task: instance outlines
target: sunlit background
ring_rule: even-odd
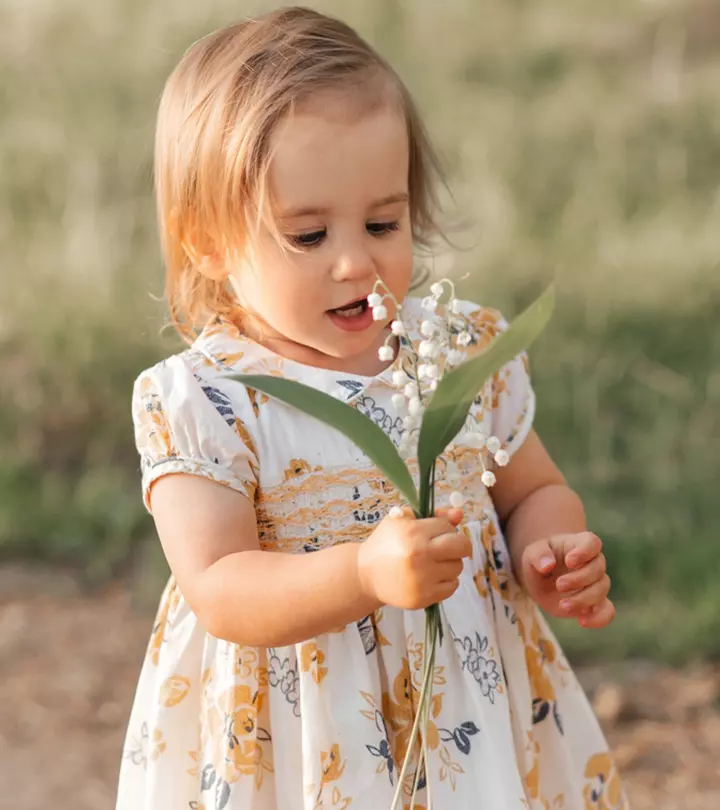
[[[453,273],[470,273],[461,294],[514,315],[554,276],[561,300],[551,327],[531,352],[539,404],[538,431],[587,505],[592,528],[605,539],[619,615],[611,629],[593,633],[562,625],[557,629],[614,742],[636,809],[685,810],[720,807],[720,671],[719,504],[720,454],[720,3],[715,0],[339,0],[307,3],[349,21],[390,59],[414,93],[449,174],[456,200],[446,211],[461,249]],[[142,369],[181,346],[170,331],[163,333],[162,278],[152,195],[151,159],[155,112],[164,81],[186,47],[205,32],[278,3],[216,0],[1,0],[0,25],[0,808],[111,809],[127,713],[165,570],[151,520],[144,512],[129,409],[132,381]]]

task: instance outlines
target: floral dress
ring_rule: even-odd
[[[171,577],[163,594],[142,669],[124,749],[117,810],[380,810],[391,806],[415,715],[423,659],[424,613],[384,607],[354,623],[288,647],[249,647],[215,638],[204,630]],[[417,807],[438,810],[619,810],[627,807],[613,762],[591,708],[543,618],[513,578],[507,547],[474,450],[458,441],[450,454],[461,474],[467,514],[462,528],[473,544],[456,593],[442,605],[444,640],[437,652],[427,745],[430,766],[421,779]],[[261,547],[275,553],[308,554],[348,541],[363,541],[400,498],[392,486],[351,441],[313,418],[227,378],[234,373],[263,373],[299,380],[348,403],[379,425],[397,446],[403,435],[403,420],[394,410],[392,375],[398,368],[413,371],[408,345],[420,343],[421,303],[409,298],[403,310],[408,332],[392,365],[375,378],[310,367],[283,358],[243,336],[232,324],[219,319],[209,324],[191,348],[140,374],[134,389],[133,413],[146,505],[151,486],[159,477],[177,472],[202,476],[243,493],[255,506]],[[498,373],[478,397],[471,414],[485,433],[499,437],[510,456],[523,442],[532,426],[535,402],[523,354]],[[496,312],[462,302],[473,339],[469,352],[485,346],[506,324]],[[436,504],[446,505],[451,491],[440,462],[436,482]],[[401,789],[409,806],[414,768]]]

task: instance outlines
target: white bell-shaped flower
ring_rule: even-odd
[[[504,467],[508,465],[509,461],[509,454],[504,450],[499,450],[494,456],[496,464],[500,467]]]
[[[433,337],[436,334],[437,328],[436,324],[430,320],[424,320],[421,325],[420,330],[423,336],[427,338]]]
[[[453,366],[457,366],[463,361],[464,357],[464,353],[456,349],[450,349],[447,353],[446,358],[449,365]]]
[[[400,506],[395,506],[390,509],[388,513],[388,517],[392,519],[398,519],[404,517],[404,510]]]
[[[440,375],[440,370],[438,365],[432,364],[425,364],[424,369],[425,377],[429,380],[438,380]]]
[[[418,350],[419,356],[424,359],[433,359],[437,356],[439,349],[438,345],[433,340],[425,340],[420,343]]]
[[[419,391],[417,383],[412,381],[407,383],[405,387],[403,392],[408,399],[419,396]]]
[[[465,349],[472,342],[472,338],[471,334],[467,331],[462,331],[457,338],[457,344]]]
[[[382,321],[388,319],[388,313],[387,309],[384,305],[380,305],[372,308],[373,320],[376,321]]]
[[[406,334],[406,330],[404,325],[401,320],[394,320],[391,325],[391,330],[394,335],[399,337]]]
[[[423,298],[421,304],[423,309],[429,312],[433,313],[436,311],[438,304],[437,300],[431,296]]]
[[[465,504],[465,499],[463,495],[458,491],[454,491],[450,494],[449,499],[450,505],[454,508],[460,508]]]
[[[393,384],[398,388],[404,387],[408,382],[409,378],[405,371],[401,370],[397,370],[393,373],[392,378]]]
[[[392,401],[393,405],[397,411],[404,411],[407,406],[407,400],[403,394],[396,394],[392,396]]]
[[[409,400],[408,407],[410,415],[414,417],[420,414],[422,407],[422,403],[419,397],[414,397]]]
[[[496,454],[501,448],[501,443],[499,439],[495,436],[490,436],[487,440],[486,444],[488,451],[492,454]]]
[[[430,289],[433,297],[438,298],[442,296],[444,290],[443,283],[437,282],[432,284]]]
[[[485,471],[481,478],[482,482],[485,487],[489,488],[495,485],[496,481],[496,477],[493,472],[489,471]]]
[[[390,346],[382,346],[378,351],[378,356],[380,360],[385,362],[392,361],[394,356],[394,349]]]
[[[372,293],[367,297],[368,304],[371,308],[375,308],[381,306],[383,302],[383,298],[380,294],[376,293]]]

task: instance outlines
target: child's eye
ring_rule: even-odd
[[[288,237],[292,243],[299,247],[313,247],[319,245],[325,237],[327,233],[327,229],[322,229],[320,230],[297,234],[293,234]]]
[[[380,236],[399,230],[399,221],[392,221],[390,222],[372,222],[366,224],[366,230],[373,235]]]

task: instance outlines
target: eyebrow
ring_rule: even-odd
[[[320,207],[300,207],[281,212],[280,219],[289,219],[298,218],[306,216],[313,216],[324,215],[328,213],[328,209]],[[409,194],[406,192],[398,192],[400,193],[391,194],[372,203],[369,210],[372,210],[396,203],[409,202]]]

